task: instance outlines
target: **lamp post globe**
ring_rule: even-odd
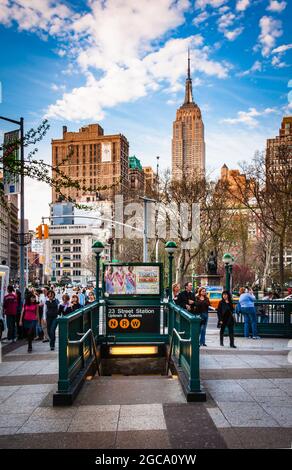
[[[177,246],[176,242],[172,241],[168,241],[165,245],[165,249],[168,254],[169,260],[169,277],[168,281],[169,287],[169,299],[171,302],[172,298],[172,278],[173,260],[174,254],[177,248]]]
[[[99,301],[99,280],[100,262],[100,256],[102,252],[104,249],[104,245],[103,243],[99,241],[95,241],[92,246],[92,250],[94,254],[95,252],[96,258],[96,300]]]

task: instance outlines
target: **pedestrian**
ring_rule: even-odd
[[[95,302],[96,299],[95,298],[94,292],[90,291],[88,295],[88,297],[86,301],[86,305],[90,304],[91,303]]]
[[[33,293],[29,292],[25,298],[25,302],[23,306],[19,324],[24,327],[25,332],[28,340],[28,353],[32,353],[32,342],[34,338],[37,324],[40,324],[39,311],[39,306],[36,301],[36,297]]]
[[[196,313],[200,315],[201,320],[200,327],[200,335],[199,342],[200,346],[207,346],[205,338],[206,338],[206,332],[208,321],[208,313],[210,305],[210,302],[208,297],[207,294],[206,288],[202,287],[200,287],[196,299]]]
[[[68,314],[72,312],[72,308],[70,304],[70,298],[68,294],[66,293],[62,295],[62,302],[59,306],[58,313],[59,316],[63,316]]]
[[[55,298],[55,292],[51,290],[48,293],[48,299],[45,303],[44,314],[43,316],[46,322],[48,333],[48,334],[50,341],[50,349],[53,351],[55,348],[55,341],[56,337],[55,334],[57,326],[57,322],[59,303],[58,299]]]
[[[260,320],[261,323],[268,323],[269,321],[269,314],[271,305],[267,304],[262,304],[264,305],[261,305],[258,311],[259,312]],[[273,293],[271,292],[264,292],[264,295],[262,299],[264,301],[269,302],[273,300]]]
[[[220,345],[224,347],[224,332],[227,325],[228,328],[230,343],[230,348],[237,348],[234,344],[234,322],[235,324],[233,312],[234,312],[231,294],[226,290],[222,292],[222,300],[220,300],[217,310],[218,320],[218,324],[220,327]]]
[[[193,291],[192,283],[190,282],[186,282],[184,286],[184,291],[183,291],[178,294],[176,303],[180,306],[185,309],[189,312],[191,313],[195,313],[195,305],[196,299],[194,294]]]
[[[80,303],[79,302],[79,298],[77,294],[73,294],[71,298],[71,306],[72,312],[73,312],[81,308],[82,307]]]
[[[172,286],[172,298],[173,302],[177,304],[178,302],[178,298],[180,291],[180,284],[178,283],[174,283]]]
[[[83,292],[82,293],[81,289],[78,289],[78,301],[81,306],[84,306],[85,304],[85,296]]]
[[[245,288],[240,289],[241,294],[239,298],[239,302],[241,311],[244,317],[244,337],[248,338],[249,334],[250,326],[252,331],[252,338],[256,340],[256,339],[260,339],[257,332],[257,319],[255,305],[255,301],[256,299],[253,293],[251,288],[247,292],[242,290]]]
[[[12,285],[8,285],[7,290],[8,293],[4,296],[3,309],[3,313],[6,317],[7,328],[8,330],[7,337],[8,341],[16,342],[16,319],[18,302],[17,300],[17,296],[14,291],[14,287]]]
[[[40,318],[43,334],[43,338],[42,342],[44,343],[49,342],[48,332],[47,328],[47,324],[44,315],[45,308],[45,304],[48,299],[48,291],[49,291],[48,287],[44,287],[42,290],[41,294],[39,296],[39,310]]]
[[[21,293],[19,289],[17,287],[16,291],[17,301],[17,312],[16,316],[17,332],[17,339],[20,340],[24,338],[24,334],[23,327],[19,325],[22,309],[22,302]]]

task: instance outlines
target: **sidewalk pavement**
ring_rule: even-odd
[[[207,403],[186,403],[177,377],[148,376],[116,377],[96,377],[86,382],[72,407],[52,408],[52,395],[56,388],[58,368],[58,351],[50,351],[47,343],[33,342],[33,354],[28,354],[26,345],[17,345],[10,350],[6,345],[0,367],[0,448],[157,448],[188,449],[211,448],[291,448],[292,434],[292,362],[288,354],[292,349],[285,339],[266,339],[257,340],[236,338],[237,349],[230,349],[226,337],[224,347],[219,347],[219,330],[209,328],[207,336],[208,347],[200,349],[201,379],[207,393]]]

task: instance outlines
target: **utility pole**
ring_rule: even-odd
[[[156,220],[156,233],[155,252],[155,259],[157,263],[159,260],[159,247],[158,228],[158,209],[157,207]],[[158,208],[159,206],[159,161],[160,157],[158,156],[156,157],[157,163],[156,182],[156,188],[157,198]]]

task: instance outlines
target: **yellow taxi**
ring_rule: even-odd
[[[219,286],[217,287],[208,287],[206,288],[208,297],[209,297],[211,307],[217,310],[220,300],[222,300],[222,296],[223,288]],[[238,301],[239,297],[234,295],[232,297],[233,302],[234,301]],[[235,303],[234,306],[235,308]]]

